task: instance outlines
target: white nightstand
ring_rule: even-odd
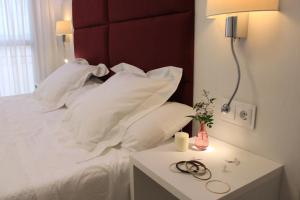
[[[131,190],[132,200],[171,200],[175,199],[186,200],[215,200],[219,199],[230,200],[278,200],[279,192],[280,179],[283,166],[280,164],[243,150],[210,137],[210,146],[208,150],[202,152],[189,150],[187,153],[176,152],[174,142],[153,149],[138,153],[133,154],[131,158],[132,167],[131,170]],[[169,164],[183,160],[189,160],[191,159],[199,159],[211,169],[213,175],[213,179],[218,179],[228,183],[231,187],[231,191],[226,194],[215,194],[208,191],[205,186],[206,181],[201,181],[196,179],[189,175],[175,173],[169,170]],[[237,158],[241,161],[239,166],[232,164],[228,164],[228,172],[223,171],[225,160]],[[193,142],[194,138],[190,140]]]

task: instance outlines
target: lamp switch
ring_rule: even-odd
[[[222,120],[223,120],[230,123],[253,130],[255,127],[256,110],[256,106],[254,105],[243,103],[236,101],[232,101],[230,108],[230,112],[228,113],[221,113],[220,115]],[[228,101],[228,99],[223,99],[222,104],[222,105],[227,103]]]

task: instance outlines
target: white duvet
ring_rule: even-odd
[[[0,200],[70,200],[124,200],[129,199],[129,152],[122,149],[113,148],[107,151],[104,155],[85,162],[78,162],[86,159],[87,152],[80,149],[65,147],[58,142],[54,133],[65,111],[64,108],[54,112],[43,113],[39,104],[28,95],[20,95],[22,96],[6,97],[0,98]]]

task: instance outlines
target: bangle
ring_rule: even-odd
[[[227,193],[231,191],[231,188],[229,184],[219,180],[215,179],[216,180],[210,180],[206,182],[205,186],[207,190],[213,193],[218,194],[223,194]],[[210,188],[209,189],[209,185],[212,183],[220,183],[226,186],[227,187],[226,190],[222,191],[215,191]]]
[[[199,166],[194,163],[190,161],[181,161],[176,163],[176,167],[180,172],[190,174],[188,173],[195,172],[199,171]],[[193,166],[188,169],[186,167],[186,170],[182,169],[180,166],[184,165],[187,166],[187,163],[191,164],[191,166]]]
[[[169,168],[170,170],[171,171],[175,173],[182,173],[179,171],[178,170],[176,167],[177,162],[170,164]]]
[[[185,164],[185,166],[188,172],[192,174],[196,173],[197,174],[201,176],[201,175],[205,175],[207,170],[207,167],[202,163],[201,162],[192,160],[193,161],[187,161]],[[199,169],[197,171],[193,170],[192,169],[193,166],[198,166]]]
[[[206,169],[204,174],[196,173],[192,173],[193,177],[194,177],[201,180],[205,181],[211,179],[212,175],[211,171],[208,169]],[[208,173],[209,174],[208,177],[204,178],[201,177],[203,176]]]
[[[212,173],[206,166],[206,165],[199,161],[195,160],[192,160],[188,161],[181,161],[174,163],[170,164],[170,166],[169,167],[172,172],[179,173],[191,174],[194,177],[200,180],[206,181],[212,178]],[[176,169],[174,168],[175,166],[176,168]]]

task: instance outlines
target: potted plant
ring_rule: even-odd
[[[214,121],[213,116],[214,118],[214,105],[216,98],[212,98],[209,96],[209,92],[205,90],[203,90],[203,95],[201,100],[197,103],[193,107],[196,112],[196,114],[192,116],[188,116],[199,122],[200,125],[198,133],[195,142],[194,146],[199,150],[206,150],[209,144],[208,138],[208,134],[206,128],[206,127],[211,128],[213,127]]]

